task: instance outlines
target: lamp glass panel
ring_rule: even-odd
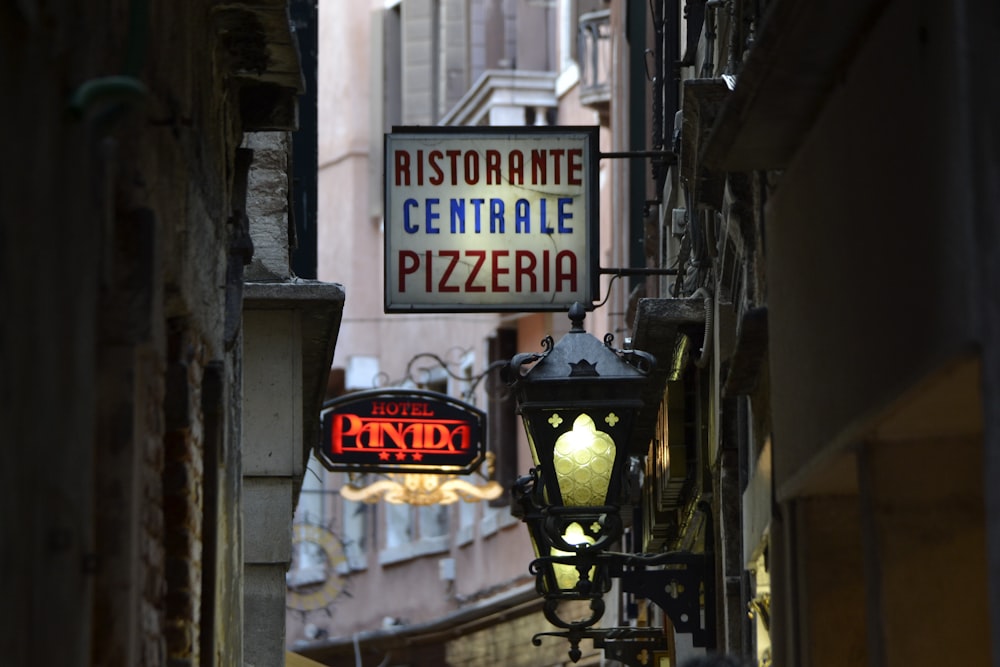
[[[564,506],[579,507],[605,505],[616,454],[615,442],[610,435],[597,429],[593,420],[587,413],[581,413],[574,421],[572,429],[564,433],[556,440],[553,456],[553,464]]]
[[[523,420],[532,460],[534,466],[538,467],[539,463],[539,459],[536,446],[533,435],[533,429],[528,417],[525,416]]]
[[[553,573],[557,587],[561,590],[571,590],[576,587],[580,576],[579,571],[575,566],[557,563],[553,563]],[[586,535],[581,525],[575,522],[568,525],[562,539],[568,544],[574,545],[585,544],[594,544],[594,539]],[[573,553],[553,548],[549,551],[551,556],[573,556]],[[593,580],[595,568],[593,566],[589,571],[587,576],[588,580]]]

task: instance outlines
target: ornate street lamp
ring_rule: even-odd
[[[544,352],[515,355],[503,372],[514,392],[530,446],[534,468],[513,485],[513,513],[526,523],[536,556],[529,569],[536,577],[536,590],[546,599],[543,608],[547,620],[562,631],[537,633],[532,640],[537,646],[544,635],[564,637],[571,643],[570,656],[574,662],[580,659],[579,641],[588,637],[610,657],[631,665],[646,665],[651,652],[664,648],[666,640],[660,628],[594,628],[604,613],[603,596],[610,590],[612,579],[620,579],[622,590],[651,600],[671,616],[675,628],[693,633],[696,645],[707,645],[712,629],[711,587],[706,555],[677,552],[647,555],[612,552],[624,532],[620,508],[630,502],[628,463],[632,425],[637,412],[643,407],[642,394],[657,360],[645,351],[613,349],[610,334],[603,343],[583,330],[584,308],[576,303],[570,310],[571,329],[557,344],[548,336],[543,342]],[[575,602],[574,613],[579,613],[580,602],[590,603],[584,617],[568,621],[561,612],[566,602]],[[706,615],[702,621],[699,599],[706,599]]]
[[[611,347],[612,336],[607,336],[603,344],[583,329],[584,307],[575,303],[570,310],[571,330],[555,345],[549,336],[543,341],[544,353],[516,354],[505,371],[513,388],[533,459],[537,502],[547,508],[543,521],[544,535],[556,549],[571,553],[602,551],[621,536],[621,522],[618,512],[627,491],[624,481],[630,432],[635,415],[642,406],[641,393],[656,362],[651,354],[635,350],[618,350]]]
[[[616,350],[609,335],[603,343],[583,330],[584,307],[576,303],[569,312],[572,328],[557,344],[546,337],[542,353],[517,354],[506,369],[526,431],[534,465],[530,475],[519,480],[514,489],[517,511],[528,526],[537,557],[532,566],[540,593],[546,597],[546,617],[560,628],[592,626],[603,614],[602,596],[610,589],[610,572],[602,556],[622,535],[621,505],[627,500],[626,476],[629,438],[635,415],[642,406],[641,394],[656,361],[652,355],[636,350]],[[592,615],[580,621],[568,622],[559,617],[556,607],[564,600],[590,600]]]

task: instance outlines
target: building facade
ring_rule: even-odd
[[[331,396],[377,387],[430,388],[473,403],[488,414],[493,485],[504,487],[498,499],[442,505],[348,502],[338,492],[346,485],[364,483],[321,470],[307,477],[297,519],[305,533],[320,528],[339,567],[295,591],[299,569],[290,578],[289,647],[328,665],[357,659],[367,664],[535,665],[540,655],[529,639],[545,623],[528,568],[531,552],[528,537],[510,512],[508,486],[531,465],[512,401],[499,378],[499,368],[519,350],[537,348],[544,336],[570,328],[564,313],[383,314],[383,135],[400,126],[508,126],[581,125],[601,127],[601,150],[611,149],[606,95],[598,107],[580,104],[577,29],[580,14],[608,7],[604,2],[446,2],[405,0],[320,6],[320,128],[319,277],[352,276],[337,351]],[[612,283],[614,306],[594,313],[587,323],[595,332],[624,331],[627,287]],[[565,648],[556,641],[541,650],[555,662],[565,660]],[[317,591],[333,600],[319,609],[308,609]],[[613,244],[608,243],[602,261],[614,266]],[[610,192],[611,171],[602,172],[603,193]],[[486,487],[486,480],[473,475],[467,481]],[[431,491],[413,503],[434,502]],[[612,280],[605,278],[600,289],[605,295]],[[602,210],[612,203],[602,195]]]
[[[5,301],[0,344],[3,432],[0,553],[6,580],[0,647],[4,666],[275,665],[284,663],[284,574],[291,557],[290,540],[258,538],[290,533],[294,500],[302,481],[307,443],[317,437],[315,424],[345,299],[341,286],[298,280],[290,271],[290,144],[304,79],[286,2],[179,4],[167,2],[19,3],[0,8],[0,78],[7,93],[5,155],[10,158],[0,186],[0,265]]]
[[[659,3],[660,64],[668,88],[661,125],[672,130],[675,161],[655,188],[661,202],[646,255],[678,275],[647,283],[650,300],[639,300],[633,343],[671,361],[647,462],[645,550],[687,547],[710,520],[715,567],[715,648],[750,657],[765,665],[923,664],[936,661],[942,650],[973,664],[996,664],[996,632],[990,625],[996,566],[989,463],[998,443],[992,427],[996,295],[983,255],[993,252],[996,205],[986,203],[998,148],[981,114],[998,106],[997,90],[968,85],[976,56],[996,34],[996,10],[975,2],[931,7],[912,2],[862,3],[846,11],[812,7],[800,13],[788,2]],[[950,562],[935,584],[940,594],[927,606],[915,573]]]
[[[606,624],[663,628],[666,647],[653,657],[664,666],[704,652],[732,653],[760,665],[912,665],[957,660],[970,664],[998,664],[996,524],[998,321],[996,173],[1000,155],[994,124],[1000,93],[987,71],[1000,24],[993,2],[801,4],[788,0],[660,0],[651,3],[415,2],[376,3],[346,21],[336,43],[342,93],[361,88],[361,99],[348,105],[353,122],[333,127],[329,180],[350,223],[326,227],[339,240],[365,236],[326,266],[350,266],[352,276],[380,253],[380,136],[394,124],[599,124],[603,150],[635,154],[602,161],[602,266],[648,270],[602,283],[608,298],[586,321],[593,334],[614,333],[658,357],[631,445],[643,449],[641,501],[623,548],[639,554],[691,553],[712,564],[698,583],[701,611],[694,627],[648,600],[657,591],[611,588]],[[441,538],[396,559],[390,551],[421,538],[422,515],[395,523],[382,506],[364,511],[365,541],[342,527],[347,543],[366,545],[342,571],[344,587],[357,597],[339,600],[295,647],[329,665],[353,658],[367,664],[560,664],[569,660],[551,638],[532,648],[529,636],[543,629],[532,582],[511,559],[531,560],[525,536],[484,507],[429,520]],[[394,380],[414,355],[432,349],[434,318],[420,324],[417,347],[404,347],[379,315],[376,276],[366,312],[348,310],[344,320],[360,325],[343,352]],[[537,351],[540,335],[564,333],[559,316],[530,315],[477,323],[482,329],[462,334],[463,348],[510,328],[515,351]],[[580,665],[609,659],[584,643]],[[494,358],[472,356],[473,377]],[[515,457],[520,473],[529,461],[521,441]],[[392,525],[415,526],[394,537]]]

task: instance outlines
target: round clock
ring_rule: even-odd
[[[292,563],[286,576],[287,604],[289,608],[304,612],[328,608],[344,589],[344,579],[340,572],[342,566],[346,561],[343,545],[339,538],[326,528],[313,524],[299,523],[293,525],[292,548]]]

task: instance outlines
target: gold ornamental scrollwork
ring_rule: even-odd
[[[487,468],[487,482],[483,484],[474,484],[457,475],[417,473],[388,473],[384,477],[362,487],[351,482],[341,488],[340,493],[346,499],[357,502],[374,503],[380,500],[395,504],[427,505],[442,504],[449,504],[460,501],[475,502],[495,499],[505,491],[501,485],[492,479],[494,455],[489,451],[484,462]]]

